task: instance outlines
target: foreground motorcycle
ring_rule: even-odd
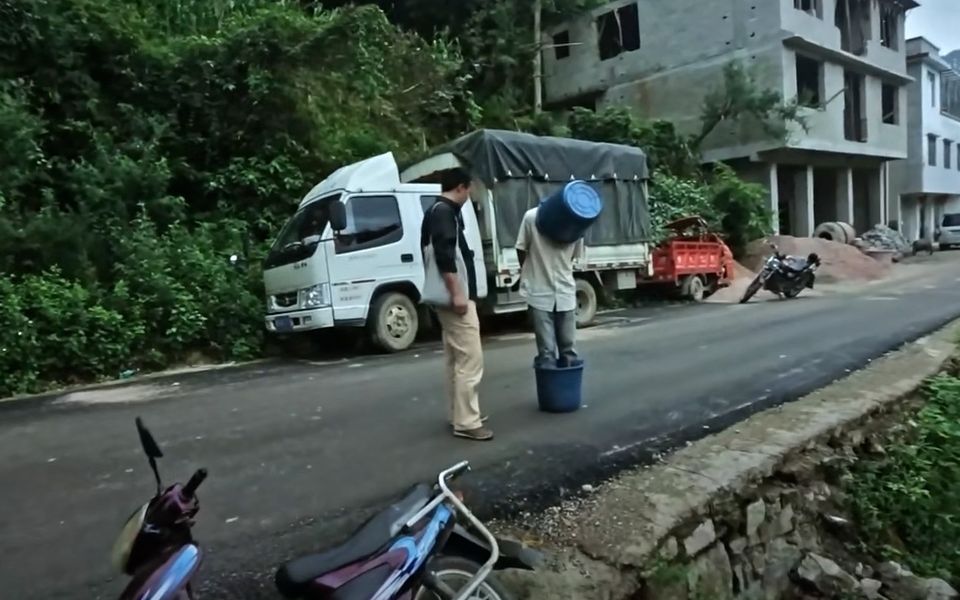
[[[344,543],[325,552],[294,560],[280,567],[274,581],[283,597],[300,600],[509,600],[509,596],[491,575],[491,571],[508,568],[532,570],[538,558],[535,552],[516,543],[499,540],[464,506],[461,494],[450,490],[449,483],[470,469],[465,461],[441,473],[435,486],[421,484],[412,488],[401,500],[371,518]],[[120,600],[192,600],[196,597],[192,582],[201,564],[202,552],[191,533],[199,507],[196,492],[207,476],[206,469],[197,470],[186,485],[176,483],[163,489],[156,461],[163,453],[139,417],[135,420],[142,447],[152,469],[157,487],[155,496],[131,515],[113,547],[114,566],[132,577]],[[479,539],[458,522],[458,515],[483,537]]]
[[[795,298],[806,288],[813,289],[816,277],[815,273],[822,262],[816,253],[809,254],[806,258],[781,254],[776,244],[770,244],[773,253],[765,262],[761,271],[749,285],[741,298],[740,303],[746,303],[758,292],[762,289],[766,289],[781,298]]]

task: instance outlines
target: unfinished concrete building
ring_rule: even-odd
[[[907,41],[908,72],[914,80],[907,89],[907,103],[908,159],[891,164],[891,188],[896,216],[901,222],[901,231],[910,240],[934,238],[936,229],[943,224],[943,215],[960,213],[960,76],[941,55],[937,47],[924,38],[915,38]]]
[[[723,124],[704,141],[704,162],[726,161],[747,179],[764,185],[768,190],[775,231],[809,236],[820,221],[847,221],[861,231],[888,220],[889,161],[907,156],[906,112],[904,86],[911,81],[906,72],[905,14],[919,3],[906,0],[619,0],[544,32],[544,87],[546,104],[551,107],[629,105],[644,117],[671,120],[683,132],[698,131],[703,96],[722,85],[723,66],[739,60],[763,87],[777,91],[785,100],[800,99],[807,130],[792,125],[786,138],[773,137],[755,123]]]

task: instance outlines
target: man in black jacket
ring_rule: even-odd
[[[422,246],[432,245],[436,264],[450,297],[450,306],[436,307],[436,312],[441,325],[446,362],[449,411],[455,436],[485,442],[493,438],[493,433],[484,426],[479,407],[478,387],[483,376],[483,358],[477,309],[477,275],[473,259],[473,251],[467,243],[461,211],[464,204],[469,201],[471,177],[460,168],[443,172],[441,182],[442,196],[424,217],[421,241]],[[457,254],[462,257],[462,264],[466,272],[464,278],[458,273]]]

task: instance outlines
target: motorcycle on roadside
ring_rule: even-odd
[[[813,289],[816,278],[816,272],[822,262],[816,253],[810,253],[806,258],[781,254],[776,244],[770,244],[773,254],[766,259],[761,270],[749,285],[740,299],[740,304],[747,303],[757,293],[762,289],[772,292],[780,298],[794,299],[805,289]]]
[[[462,462],[440,473],[436,483],[415,485],[401,499],[373,516],[342,544],[322,552],[289,561],[277,570],[274,583],[283,597],[296,600],[511,600],[509,595],[492,575],[492,571],[510,568],[532,570],[538,558],[533,551],[517,543],[498,540],[464,504],[462,494],[449,488],[451,482],[469,470],[468,462]],[[200,508],[196,492],[207,476],[205,468],[195,472],[186,485],[176,483],[163,488],[157,464],[163,453],[139,417],[135,425],[157,485],[155,495],[134,512],[123,527],[112,552],[115,567],[132,578],[119,600],[195,600],[194,582],[204,554],[191,532]]]

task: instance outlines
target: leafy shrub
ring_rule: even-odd
[[[742,181],[731,168],[721,163],[717,165],[713,171],[709,184],[710,204],[719,216],[719,229],[725,234],[727,243],[737,257],[745,250],[747,244],[770,233],[771,214],[767,206],[768,193],[762,186]]]
[[[69,382],[97,377],[118,370],[128,358],[132,344],[140,333],[135,324],[132,328],[119,313],[104,306],[89,288],[63,278],[56,269],[39,275],[30,275],[17,282],[7,277],[0,278],[0,372],[0,395],[38,390],[49,380]]]
[[[229,248],[241,248],[244,229],[241,224],[201,225],[190,230],[176,225],[160,236],[148,220],[138,220],[134,230],[121,241],[122,260],[117,266],[117,279],[124,287],[114,302],[118,309],[145,325],[142,340],[149,344],[137,349],[149,366],[158,366],[168,361],[180,359],[190,350],[201,350],[218,358],[251,358],[259,348],[262,326],[263,302],[260,298],[262,286],[259,270],[237,271],[228,266]]]
[[[440,39],[432,43],[392,25],[376,6],[351,6],[332,11],[294,1],[192,2],[66,0],[0,1],[0,302],[0,395],[39,390],[59,382],[110,377],[129,367],[160,368],[198,351],[215,358],[250,358],[262,349],[262,277],[257,267],[238,272],[227,266],[227,256],[247,246],[262,247],[308,189],[339,165],[391,149],[402,156],[451,137],[479,119],[458,42]],[[246,263],[259,264],[256,250]]]
[[[720,215],[711,203],[710,190],[703,182],[695,179],[678,177],[663,171],[656,171],[650,184],[650,206],[653,229],[656,233],[656,240],[661,239],[667,235],[664,226],[674,220],[688,216],[699,215],[714,226],[719,225]]]
[[[662,171],[678,177],[697,178],[701,175],[699,156],[690,145],[687,139],[676,131],[672,123],[666,121],[641,119],[627,107],[619,106],[611,106],[595,112],[584,108],[575,108],[569,116],[569,129],[572,137],[593,141],[623,144],[641,148],[647,153],[649,166],[652,171]]]
[[[761,186],[744,182],[726,165],[719,164],[707,181],[691,178],[678,177],[661,171],[655,173],[650,186],[652,221],[659,240],[667,234],[662,227],[671,221],[683,217],[697,215],[703,217],[715,231],[722,232],[735,255],[740,255],[747,243],[768,233],[770,221],[769,213],[766,208],[766,192]]]
[[[58,268],[20,278],[0,277],[0,395],[38,391],[55,384],[111,377],[128,368],[158,368],[184,359],[191,350],[219,359],[245,359],[254,357],[261,348],[263,303],[260,297],[262,282],[258,268],[239,272],[228,265],[228,254],[220,248],[240,248],[243,229],[239,224],[203,225],[190,230],[178,225],[159,235],[152,223],[143,218],[135,222],[135,228],[119,240],[120,262],[115,265],[115,282],[109,287],[81,283],[65,278]]]
[[[956,543],[960,536],[960,412],[960,378],[942,375],[932,379],[925,388],[926,404],[909,423],[910,429],[906,435],[887,446],[885,457],[878,459],[864,460],[854,466],[847,482],[848,496],[865,535],[869,549],[877,553],[905,558],[912,568],[924,574],[949,578],[960,575],[960,552]]]

